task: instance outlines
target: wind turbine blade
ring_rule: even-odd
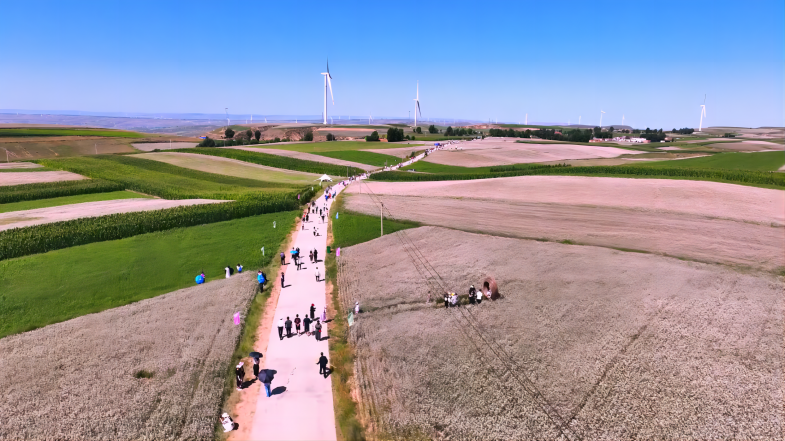
[[[329,76],[329,59],[327,59],[327,72]]]
[[[419,100],[416,101],[417,107],[418,112],[419,110],[420,117],[422,117],[422,113],[421,112]]]
[[[331,82],[330,77],[328,72],[327,79],[329,88],[332,102],[333,106],[334,104],[334,100],[333,93],[331,85]]]

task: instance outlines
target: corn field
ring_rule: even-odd
[[[630,166],[572,166],[556,165],[554,166],[516,168],[521,166],[492,167],[491,173],[441,174],[414,173],[395,171],[386,171],[373,174],[371,179],[391,182],[418,181],[465,180],[534,175],[569,175],[592,176],[640,177],[663,178],[678,178],[708,180],[755,185],[763,185],[785,187],[785,173],[738,170],[674,168],[661,168]],[[493,169],[502,170],[513,170],[507,171],[494,172]]]
[[[15,202],[35,200],[77,195],[86,194],[110,192],[124,190],[124,186],[118,183],[99,179],[83,180],[26,184],[11,186],[0,186],[0,204]]]

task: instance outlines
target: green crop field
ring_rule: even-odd
[[[380,167],[387,165],[393,165],[400,162],[400,158],[394,156],[371,152],[356,150],[349,150],[345,151],[331,151],[317,153],[322,156],[365,164]]]
[[[38,162],[50,168],[70,171],[86,176],[120,183],[127,189],[170,199],[207,198],[218,199],[234,199],[249,193],[284,191],[289,191],[294,188],[289,185],[241,178],[197,171],[160,162],[128,156],[101,156],[38,160]]]
[[[31,137],[54,136],[88,136],[109,137],[132,138],[143,138],[150,137],[150,135],[134,132],[100,129],[95,130],[87,129],[78,129],[58,128],[54,129],[44,128],[2,128],[0,131],[0,137]]]
[[[35,172],[48,171],[52,171],[52,170],[45,167],[35,167],[33,168],[22,168],[4,169],[0,169],[0,173],[25,172]]]
[[[455,166],[433,163],[422,160],[400,169],[403,170],[414,170],[418,172],[429,173],[448,173],[452,174],[475,173],[490,173],[491,167],[469,167]]]
[[[700,168],[734,170],[776,171],[785,164],[785,151],[775,151],[777,152],[729,153],[720,153],[709,156],[694,158],[668,161],[646,162],[637,165],[648,167],[663,168]]]
[[[260,167],[256,164],[243,162],[237,160],[231,161],[216,156],[175,152],[161,152],[159,153],[149,153],[134,155],[135,157],[163,162],[176,166],[204,172],[257,180],[295,185],[309,185],[318,180],[320,174],[300,172],[291,170]]]
[[[134,198],[151,198],[149,196],[129,191],[114,191],[112,192],[85,194],[52,198],[0,204],[0,213],[19,211],[81,203]]]
[[[224,157],[237,160],[281,169],[336,176],[343,176],[347,171],[346,167],[337,165],[313,161],[299,159],[254,151],[229,148],[194,148],[192,149],[182,149],[172,150],[172,152],[191,153]],[[364,170],[349,167],[348,173],[354,174],[359,174],[364,172]]]
[[[249,217],[235,220],[141,235],[124,239],[95,243],[2,261],[0,267],[0,337],[37,328],[87,314],[105,310],[193,285],[195,276],[204,269],[208,280],[224,277],[223,267],[242,263],[247,271],[253,271],[268,264],[287,236],[299,211],[291,211]],[[268,252],[263,258],[260,249],[263,245]]]
[[[342,200],[339,196],[335,206],[331,209],[331,213],[338,213],[338,220],[333,214],[331,218],[331,224],[334,248],[341,247],[346,247],[371,240],[381,236],[380,217],[343,211],[343,205]],[[384,234],[390,234],[397,231],[420,226],[419,223],[408,221],[395,221],[385,218],[384,221]]]
[[[359,150],[369,149],[390,148],[401,147],[394,143],[371,142],[359,141],[328,141],[320,142],[296,144],[271,144],[263,146],[266,148],[273,148],[283,150],[295,151],[319,154],[325,152]],[[379,132],[380,136],[386,132]]]

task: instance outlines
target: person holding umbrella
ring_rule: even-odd
[[[257,352],[252,352],[248,355],[253,358],[253,373],[254,377],[258,377],[259,373],[260,358],[264,357],[261,353]]]
[[[266,392],[266,396],[269,397],[271,396],[271,383],[273,379],[273,374],[270,370],[266,369],[262,370],[258,376],[259,381],[263,384]]]
[[[241,361],[236,367],[236,386],[238,391],[241,391],[244,380],[245,372],[243,366],[243,362]]]

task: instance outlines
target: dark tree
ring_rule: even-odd
[[[428,128],[428,132],[432,134],[437,133],[438,133],[438,129],[433,125],[430,125]]]
[[[396,142],[404,140],[404,130],[402,129],[392,127],[388,129],[387,134],[387,138],[388,142]]]
[[[208,137],[205,138],[205,139],[201,141],[198,145],[198,147],[215,147],[215,141],[212,139]]]
[[[416,133],[418,134],[422,134],[422,128],[418,126],[416,129]]]
[[[254,135],[253,136],[253,131],[251,129],[247,129],[249,130],[246,130],[246,137],[250,140]]]
[[[260,130],[256,130],[254,133],[254,136],[257,141],[259,141],[261,136],[261,132]]]
[[[447,126],[449,127],[444,131],[445,136],[453,136],[453,128],[451,126]]]
[[[328,133],[326,136],[326,140],[329,141],[335,141],[335,137],[332,133]]]
[[[373,131],[371,135],[365,137],[366,141],[371,142],[378,142],[380,138],[379,139],[379,135],[377,131]]]
[[[235,133],[231,128],[227,128],[225,131],[225,138],[227,139],[231,139],[234,137]]]
[[[303,138],[303,141],[313,141],[313,132],[309,130],[310,131],[306,132]]]

